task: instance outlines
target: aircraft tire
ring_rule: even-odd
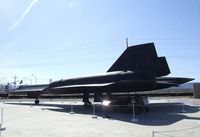
[[[35,105],[38,105],[40,101],[37,99],[35,101]]]

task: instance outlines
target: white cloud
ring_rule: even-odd
[[[37,0],[33,0],[23,13],[21,17],[10,27],[10,30],[13,30],[17,25],[18,27],[18,25],[30,11],[33,6],[39,1]]]

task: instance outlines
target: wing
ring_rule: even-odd
[[[49,86],[45,84],[46,85],[27,85],[21,86],[18,88],[14,90],[9,91],[7,92],[12,94],[13,93],[36,93],[41,92],[47,88]]]

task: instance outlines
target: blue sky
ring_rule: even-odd
[[[96,74],[105,72],[126,48],[125,43],[125,38],[129,37],[129,45],[135,45],[150,42],[154,42],[159,56],[166,56],[171,72],[170,76],[190,77],[200,81],[200,26],[200,0],[106,0],[61,0],[57,1],[53,0],[0,0],[0,46],[1,50],[0,59],[0,82],[13,81],[15,74],[18,80],[23,79],[27,84],[34,83],[34,76],[36,76],[38,83],[48,83],[49,79],[55,80],[85,75]]]

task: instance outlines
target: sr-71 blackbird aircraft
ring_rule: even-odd
[[[38,97],[42,94],[64,94],[83,93],[83,102],[87,105],[92,103],[89,100],[89,94],[94,92],[94,102],[100,102],[103,98],[104,93],[108,99],[112,99],[112,93],[117,92],[124,93],[131,92],[148,91],[160,89],[167,88],[188,82],[194,79],[189,78],[171,77],[166,77],[170,72],[167,62],[165,57],[158,57],[155,48],[154,43],[147,43],[144,44],[133,46],[128,47],[122,54],[108,70],[105,74],[89,76],[87,77],[81,77],[69,79],[65,79],[58,81],[53,82],[47,85],[20,86],[18,89],[8,92],[11,93],[25,93],[34,95],[36,99],[35,103],[38,104],[39,102]],[[135,99],[136,103],[142,97],[138,96]]]

